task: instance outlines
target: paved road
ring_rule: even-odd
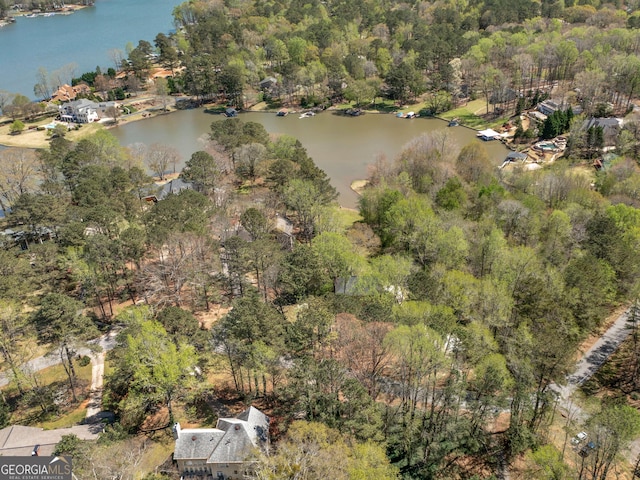
[[[552,389],[556,391],[560,394],[560,401],[559,406],[563,407],[567,411],[576,408],[571,401],[571,397],[578,387],[591,378],[606,361],[617,349],[624,340],[628,337],[632,330],[627,322],[628,314],[628,310],[619,316],[609,328],[592,346],[576,363],[574,371],[567,378],[567,384],[564,386],[552,385]]]
[[[617,318],[614,323],[583,356],[577,363],[573,374],[568,377],[568,382],[576,387],[582,384],[594,375],[597,371],[616,350],[632,331],[627,321],[629,312],[627,310]]]
[[[26,367],[32,371],[39,371],[44,369],[61,363],[59,355],[54,353],[39,357],[38,357],[27,362]],[[103,353],[114,348],[116,342],[115,338],[120,329],[115,327],[112,331],[95,340],[90,341],[89,343],[101,346]],[[4,372],[0,374],[0,387],[7,385],[10,381],[10,375]],[[77,352],[78,355],[82,355],[93,356],[93,351],[89,348],[80,348]]]
[[[558,407],[575,422],[580,424],[585,422],[589,416],[580,407],[573,403],[572,396],[579,387],[591,378],[632,332],[632,326],[627,322],[629,309],[619,316],[609,328],[577,362],[573,373],[567,377],[567,384],[562,387],[554,384],[550,387],[559,393]],[[626,456],[630,462],[634,462],[640,452],[640,438],[631,444]]]

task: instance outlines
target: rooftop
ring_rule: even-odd
[[[64,428],[52,430],[44,430],[41,428],[16,425],[7,427],[0,431],[0,456],[30,456],[35,445],[40,445],[39,452],[41,456],[48,456],[52,454],[56,445],[61,439],[63,435],[74,434],[83,440],[93,440],[97,438],[102,429],[102,425],[96,424],[90,425],[80,425],[68,428]]]

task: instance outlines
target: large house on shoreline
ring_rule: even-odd
[[[79,83],[78,85],[71,86],[67,84],[62,85],[55,91],[51,97],[51,101],[69,102],[75,100],[78,95],[87,95],[91,94],[91,89],[87,84],[83,83]]]
[[[120,105],[114,101],[101,102],[97,103],[86,99],[82,99],[62,104],[58,107],[61,120],[64,121],[78,123],[91,123],[97,121],[102,118],[110,117],[109,111],[113,108],[119,108]]]

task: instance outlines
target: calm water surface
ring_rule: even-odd
[[[367,167],[381,154],[392,160],[407,142],[422,134],[442,129],[450,136],[450,142],[461,148],[471,142],[482,142],[498,167],[509,152],[500,142],[483,142],[477,139],[474,131],[463,127],[448,127],[446,122],[435,119],[420,118],[409,120],[396,118],[390,114],[369,114],[355,118],[335,115],[329,112],[324,112],[311,118],[299,119],[297,114],[279,117],[272,113],[246,113],[239,116],[244,121],[255,121],[263,124],[269,133],[287,134],[299,139],[317,165],[327,173],[340,194],[339,202],[346,207],[356,207],[357,195],[350,189],[351,181],[367,178]],[[223,116],[207,114],[202,109],[181,111],[136,122],[114,128],[110,131],[125,145],[141,142],[146,144],[159,143],[174,146],[186,160],[203,146],[198,139],[209,132],[211,122],[223,120]]]
[[[69,15],[59,15],[32,18],[18,17],[16,23],[0,28],[0,89],[20,93],[32,98],[38,68],[42,66],[51,72],[71,63],[77,64],[75,75],[94,70],[98,65],[104,70],[114,66],[107,52],[115,48],[123,50],[129,41],[135,45],[142,39],[152,42],[158,32],[168,33],[173,27],[172,11],[174,6],[180,4],[181,0],[96,0],[95,6],[86,8]]]

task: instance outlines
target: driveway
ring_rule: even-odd
[[[559,394],[558,407],[568,416],[578,423],[585,423],[589,415],[573,402],[572,396],[579,387],[591,378],[632,332],[632,326],[628,322],[629,310],[625,310],[609,328],[576,363],[573,373],[567,376],[567,385],[561,386],[552,383],[551,388]],[[631,463],[635,462],[640,452],[640,439],[636,439],[630,446],[626,454],[626,458]]]
[[[628,336],[633,331],[627,321],[629,311],[627,310],[617,318],[612,325],[577,362],[574,372],[567,379],[571,385],[575,385],[574,389],[592,377]]]
[[[31,360],[26,363],[26,367],[31,371],[39,371],[44,369],[61,363],[59,355],[55,353],[51,353],[44,356],[38,357]],[[120,328],[114,328],[108,333],[88,343],[100,346],[103,352],[113,349],[116,343],[116,337],[120,330]],[[10,375],[3,371],[0,375],[0,387],[5,386],[10,382]],[[76,354],[80,355],[93,356],[93,351],[89,348],[79,348]]]

